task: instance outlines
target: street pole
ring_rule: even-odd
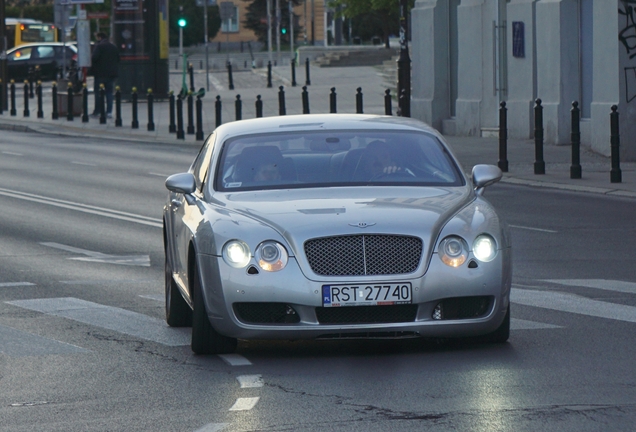
[[[280,55],[280,31],[281,17],[280,0],[276,0],[275,4],[276,10],[276,38],[277,60],[278,64],[280,64],[281,60]]]
[[[404,117],[410,117],[410,104],[411,82],[411,74],[410,65],[411,61],[409,56],[407,42],[407,0],[400,0],[400,54],[397,62],[398,76],[398,83],[397,87],[398,93],[398,103],[400,115]]]
[[[180,24],[179,27],[179,56],[182,63],[183,61],[183,28]],[[182,17],[183,6],[179,6],[179,12],[180,12],[179,16]]]
[[[1,91],[2,95],[0,102],[3,111],[8,108],[7,103],[7,92],[8,88],[7,83],[7,67],[6,44],[6,32],[5,19],[6,15],[5,4],[5,0],[0,0],[0,77],[2,81],[1,84],[2,89]]]
[[[208,40],[208,0],[204,0],[204,35],[205,57],[206,57],[205,62],[206,69],[205,73],[206,79],[206,91],[210,91],[209,84],[209,63]]]
[[[294,29],[293,8],[293,2],[290,0],[288,0],[289,14],[290,40],[290,47],[291,59],[292,63],[295,59],[294,50]]]
[[[268,28],[267,32],[268,32],[267,36],[268,50],[270,64],[272,61],[272,44],[271,31],[272,27],[271,22],[271,0],[267,0],[267,24]]]

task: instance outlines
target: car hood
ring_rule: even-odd
[[[422,239],[428,255],[435,240],[448,219],[475,198],[470,186],[455,187],[413,187],[406,188],[384,187],[368,187],[262,191],[216,194],[213,201],[230,211],[238,213],[276,230],[289,244],[294,255],[299,255],[306,240],[319,237],[362,234],[391,234],[416,236]]]

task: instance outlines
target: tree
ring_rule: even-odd
[[[178,1],[171,1],[169,5],[169,24],[170,46],[179,46],[179,27],[177,22],[180,17],[186,18],[187,23],[183,30],[183,46],[202,44],[204,40],[204,7],[196,5],[196,0],[182,0]],[[208,6],[208,40],[216,36],[221,26],[220,14],[218,6]],[[180,13],[179,9],[180,5],[183,9]]]
[[[340,15],[346,18],[351,18],[354,22],[353,30],[356,35],[366,39],[371,32],[371,36],[381,35],[387,48],[389,48],[389,36],[393,34],[399,34],[399,0],[331,0],[328,5],[337,10],[340,6]],[[408,0],[408,10],[412,8],[415,0]]]
[[[245,20],[243,22],[246,28],[251,29],[255,34],[260,42],[267,43],[267,0],[243,0],[251,3],[247,8]],[[289,10],[289,1],[285,0],[280,0],[281,18],[281,34],[284,28],[286,33],[281,35],[281,40],[288,44],[291,32]],[[271,5],[272,9],[271,14],[272,36],[272,41],[275,41],[276,19],[275,0],[271,0]],[[295,38],[301,33],[302,28],[298,23],[298,16],[292,13],[293,17],[294,32]],[[301,0],[291,0],[294,6],[301,4]]]

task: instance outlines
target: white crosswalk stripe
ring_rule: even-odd
[[[636,294],[636,283],[623,281],[599,279],[548,279],[543,281],[557,284],[575,287],[584,287],[617,292]]]
[[[181,346],[190,344],[190,329],[172,328],[168,327],[165,321],[134,312],[119,308],[107,306],[71,297],[67,298],[53,298],[10,301],[6,303],[23,308],[61,317],[96,326],[170,346]]]

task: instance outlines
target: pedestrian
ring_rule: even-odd
[[[118,75],[118,68],[120,60],[119,51],[117,47],[109,41],[108,37],[104,32],[99,32],[96,36],[98,40],[91,57],[92,64],[91,68],[94,78],[95,107],[92,116],[98,118],[101,114],[101,108],[103,105],[100,95],[100,84],[104,84],[106,99],[106,114],[107,118],[112,118],[112,111],[114,87],[114,83]]]

